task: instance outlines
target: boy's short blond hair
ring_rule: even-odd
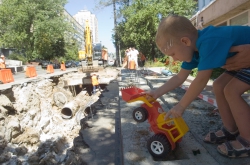
[[[156,35],[156,43],[158,43],[160,41],[165,41],[169,39],[175,40],[185,36],[186,37],[192,38],[197,36],[198,32],[197,30],[190,21],[190,20],[185,17],[181,16],[174,15],[170,15],[162,19],[158,27],[158,29]]]

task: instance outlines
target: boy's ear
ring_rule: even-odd
[[[191,46],[191,40],[187,37],[182,37],[181,39],[181,43],[182,43],[187,46]]]

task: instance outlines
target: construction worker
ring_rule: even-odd
[[[6,68],[5,61],[5,56],[2,54],[0,57],[0,69],[5,69]]]
[[[97,93],[96,92],[96,90],[98,87],[100,91],[100,88],[98,80],[98,75],[94,74],[93,74],[91,78],[93,87],[93,94]]]
[[[102,49],[102,55],[103,67],[107,64],[108,54],[107,49]]]
[[[129,58],[128,55],[129,49],[127,49],[126,48],[124,57],[123,66],[122,67],[127,69],[128,67],[128,62]]]

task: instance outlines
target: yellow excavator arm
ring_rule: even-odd
[[[86,61],[88,65],[92,65],[93,57],[93,49],[92,34],[90,28],[89,21],[87,20],[85,21],[84,38],[85,43],[84,48],[86,50],[81,50],[77,53],[79,53],[79,59],[82,60],[86,60]]]
[[[93,46],[92,39],[91,31],[90,29],[89,22],[90,21],[86,20],[85,25],[85,32],[84,30],[85,38],[85,51],[87,59],[88,65],[92,64],[93,52],[92,44]]]

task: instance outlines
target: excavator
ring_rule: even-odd
[[[85,51],[87,64],[88,66],[93,65],[93,50],[92,45],[93,45],[91,32],[90,29],[89,22],[90,21],[86,20],[85,25],[84,35],[85,41]]]
[[[84,37],[85,43],[85,47],[84,45],[85,50],[80,50],[79,53],[79,58],[82,62],[82,66],[83,72],[88,72],[95,71],[99,69],[98,64],[98,60],[95,60],[93,57],[95,53],[94,54],[93,47],[92,34],[90,28],[89,22],[87,19],[85,22]]]

